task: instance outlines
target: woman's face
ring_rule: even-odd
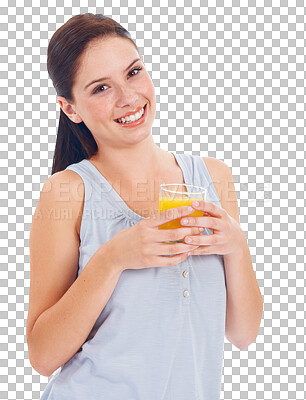
[[[92,42],[82,56],[80,66],[76,76],[75,83],[72,89],[75,103],[68,103],[65,98],[59,96],[58,101],[63,110],[73,122],[78,123],[83,121],[93,135],[99,148],[99,143],[113,147],[122,147],[143,139],[151,135],[151,128],[155,117],[156,107],[156,99],[153,83],[134,45],[127,39],[119,37],[112,37],[104,39],[98,39]],[[138,125],[129,127],[118,123],[114,120],[122,117],[128,113],[132,113],[146,105],[145,112]]]

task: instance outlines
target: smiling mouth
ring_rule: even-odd
[[[143,106],[143,107],[141,111],[133,115],[132,119],[127,119],[127,120],[123,118],[113,120],[117,123],[122,126],[127,126],[132,125],[130,126],[136,125],[142,122],[146,113],[147,103]],[[136,117],[137,119],[135,120],[134,118]]]

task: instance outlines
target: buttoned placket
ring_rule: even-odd
[[[187,259],[182,262],[181,275],[181,280],[182,300],[183,304],[187,304],[186,305],[190,304],[190,297],[192,294],[190,291],[190,281],[191,265],[188,257]]]

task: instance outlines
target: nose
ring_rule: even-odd
[[[126,106],[131,107],[136,106],[138,103],[138,99],[139,97],[132,88],[126,86],[118,88],[117,106],[121,108]]]

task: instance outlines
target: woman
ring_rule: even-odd
[[[68,399],[146,400],[219,399],[222,369],[224,334],[239,348],[250,344],[257,336],[262,310],[262,300],[250,259],[246,239],[240,227],[236,197],[220,201],[234,186],[229,169],[222,161],[184,154],[178,155],[166,152],[155,145],[151,132],[156,110],[154,86],[136,46],[127,31],[113,20],[102,15],[85,14],[74,16],[54,33],[48,47],[48,71],[57,93],[61,111],[52,171],[52,175],[44,184],[31,226],[30,239],[31,282],[27,334],[30,361],[34,369],[46,377],[62,367],[49,383],[41,399],[63,400]],[[159,187],[161,183],[185,183],[208,187],[207,201],[191,207],[181,207],[158,214]],[[159,230],[158,226],[174,219],[190,215],[195,208],[206,211],[207,217],[189,218],[189,225],[173,230]],[[186,243],[164,243],[183,238]],[[219,188],[215,188],[213,181],[219,182]],[[189,236],[192,243],[186,244]]]

